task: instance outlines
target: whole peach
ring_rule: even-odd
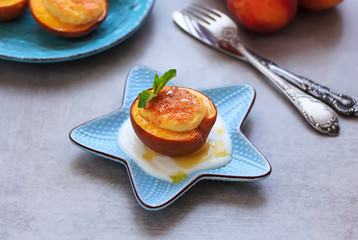
[[[304,8],[309,10],[318,11],[330,8],[335,6],[344,0],[299,0],[299,5]]]
[[[297,8],[297,0],[227,0],[227,4],[230,11],[239,21],[244,27],[255,32],[262,33],[269,33],[274,32],[282,28],[287,24],[294,18]]]

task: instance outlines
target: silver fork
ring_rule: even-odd
[[[181,11],[192,19],[195,19],[199,28],[201,33],[210,41],[214,41],[225,49],[231,47],[235,49],[253,66],[269,79],[290,101],[299,111],[302,115],[312,127],[323,134],[332,135],[338,135],[340,128],[338,122],[338,118],[336,114],[329,106],[298,89],[284,80],[261,63],[259,59],[254,56],[241,42],[238,36],[237,26],[229,17],[215,9],[214,9],[202,4],[194,3],[192,5]]]
[[[294,73],[275,63],[257,54],[250,50],[250,51],[261,63],[287,81],[291,84],[308,94],[325,103],[331,107],[335,111],[339,114],[358,117],[358,99],[352,96],[346,94],[342,94],[307,78]],[[188,16],[179,11],[175,11],[172,16],[174,21],[180,28],[191,36],[221,52],[234,58],[246,62],[247,61],[238,51],[232,48],[224,48],[218,45],[216,41],[210,41],[205,35],[201,34],[201,30],[198,26],[196,20],[193,20]]]

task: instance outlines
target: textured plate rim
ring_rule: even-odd
[[[270,175],[272,171],[272,167],[270,163],[266,158],[252,142],[242,133],[241,129],[247,117],[253,106],[254,102],[256,98],[256,91],[251,85],[247,84],[241,84],[222,86],[224,87],[247,86],[252,89],[253,93],[249,106],[240,123],[239,122],[238,130],[241,135],[259,153],[268,165],[269,169],[266,173],[256,176],[239,176],[227,175],[223,176],[218,174],[201,173],[195,177],[179,190],[177,194],[161,204],[157,205],[150,205],[141,199],[136,188],[133,183],[133,178],[127,160],[104,152],[95,150],[80,143],[73,139],[71,135],[78,128],[89,123],[108,116],[113,114],[121,110],[124,106],[127,93],[127,86],[131,73],[138,68],[143,68],[154,72],[158,72],[150,67],[140,65],[132,68],[127,75],[124,88],[124,93],[122,99],[122,105],[117,109],[111,112],[88,121],[81,124],[75,127],[71,130],[69,134],[69,138],[73,144],[82,149],[98,156],[106,158],[122,164],[126,167],[127,173],[129,177],[131,186],[134,193],[135,197],[141,206],[147,210],[153,211],[160,210],[168,206],[176,200],[192,187],[198,182],[202,180],[211,180],[234,181],[247,182],[266,179]],[[219,87],[215,87],[211,88],[200,89],[202,90],[207,90],[221,88]]]
[[[34,63],[44,63],[61,62],[74,60],[86,57],[102,52],[115,46],[124,41],[130,37],[140,29],[144,24],[146,20],[149,16],[154,6],[156,0],[146,0],[150,3],[148,8],[145,9],[146,13],[142,17],[138,24],[132,26],[127,33],[111,42],[89,51],[86,51],[71,55],[60,57],[48,57],[40,58],[18,57],[11,55],[5,55],[0,53],[0,59],[5,60],[21,62]]]

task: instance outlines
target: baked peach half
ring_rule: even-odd
[[[0,21],[8,21],[18,17],[19,16],[25,11],[28,4],[28,0],[1,0],[0,3]]]
[[[150,100],[145,108],[138,108],[138,96],[131,106],[130,113],[130,120],[135,133],[142,142],[150,149],[161,154],[174,157],[187,155],[195,152],[201,148],[205,143],[210,132],[217,118],[217,110],[215,104],[204,94],[189,88],[170,86],[165,86],[162,91],[158,93],[158,96]]]
[[[75,38],[87,35],[101,25],[107,16],[108,8],[108,4],[106,0],[30,0],[29,3],[31,13],[37,23],[44,29],[50,33],[62,38]]]

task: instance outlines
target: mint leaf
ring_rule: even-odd
[[[157,93],[158,93],[157,90],[160,84],[160,80],[157,74],[156,74],[154,79],[153,86],[154,87],[152,87],[154,92]]]
[[[159,93],[170,80],[176,76],[176,69],[171,69],[166,72],[157,80],[158,84],[158,85],[154,91],[154,93]],[[154,90],[154,86],[153,84],[153,88]]]
[[[171,69],[166,72],[159,78],[157,74],[155,75],[153,84],[152,89],[153,87],[153,92],[148,90],[144,90],[140,95],[138,101],[138,107],[141,108],[145,108],[148,102],[153,98],[158,96],[157,94],[159,93],[170,80],[176,76],[176,69]]]
[[[148,90],[144,90],[140,95],[138,101],[138,108],[145,108],[148,102],[153,98],[158,96],[157,94],[153,93],[154,92]]]

